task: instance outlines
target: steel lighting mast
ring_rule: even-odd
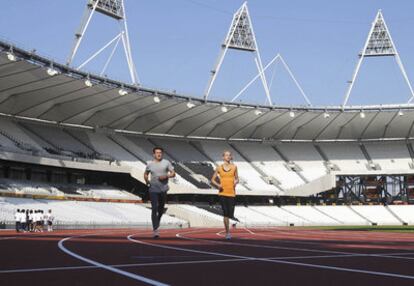
[[[228,49],[232,49],[250,52],[254,52],[256,56],[255,59],[256,63],[269,104],[272,105],[270,94],[265,75],[263,71],[263,66],[255,36],[246,1],[236,12],[233,16],[233,19],[226,37],[222,45],[221,50],[216,63],[213,69],[206,89],[204,93],[204,99],[207,100],[224,59]]]
[[[112,50],[101,72],[101,76],[105,72],[121,40],[123,47],[132,83],[138,86],[139,81],[132,55],[128,32],[127,20],[126,18],[124,0],[88,0],[85,10],[84,15],[79,28],[75,36],[73,47],[67,60],[67,65],[71,65],[74,59],[94,14],[96,12],[100,13],[117,21],[120,28],[120,33],[113,38],[100,49],[77,67],[78,70],[82,68],[103,51],[110,46],[113,45]]]
[[[356,79],[363,60],[367,57],[392,56],[395,57],[396,61],[407,84],[410,90],[412,96],[408,102],[409,104],[414,98],[414,92],[404,67],[397,50],[392,39],[388,28],[383,17],[381,10],[379,10],[373,23],[372,24],[371,28],[362,51],[351,81],[348,83],[350,83],[343,102],[344,107],[347,103]]]

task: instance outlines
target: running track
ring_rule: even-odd
[[[99,230],[69,230],[50,233],[18,234],[10,231],[0,232],[0,285],[101,285],[277,285],[346,285],[350,286],[363,285],[414,285],[414,235],[409,233],[393,233],[350,231],[328,231],[287,228],[272,228],[268,229],[238,229],[233,232],[233,240],[225,241],[219,229],[188,229],[182,230],[172,229],[160,231],[162,236],[158,241],[151,238],[151,232],[145,229]]]

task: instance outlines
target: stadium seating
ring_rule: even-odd
[[[178,217],[188,222],[190,227],[220,227],[223,225],[223,221],[222,216],[213,213],[202,208],[197,207],[192,205],[182,204],[168,204],[167,207],[167,214],[174,215],[172,216]]]
[[[361,215],[363,217],[370,221],[371,223],[381,225],[402,225],[402,224],[401,220],[393,215],[388,209],[383,206],[376,205],[368,206],[361,206],[357,205],[359,206],[351,206],[351,208]]]
[[[72,152],[77,155],[83,157],[89,157],[93,155],[93,151],[85,145],[80,142],[68,133],[63,130],[64,129],[49,126],[36,124],[25,123],[20,125],[24,126],[30,130],[38,136],[45,139],[41,143],[46,139],[50,142],[60,150],[64,150]],[[45,147],[50,147],[48,143]]]
[[[114,199],[137,200],[141,198],[128,192],[109,186],[85,185],[57,183],[44,183],[31,181],[6,179],[2,178],[0,181],[0,192],[18,195],[29,195],[52,196],[62,196],[79,197],[101,199]]]
[[[312,206],[282,206],[282,210],[283,209],[301,218],[310,222],[310,224],[315,225],[337,225],[341,222],[321,212],[317,209]]]
[[[371,223],[366,219],[364,218],[348,206],[344,206],[338,205],[340,206],[315,206],[316,210],[317,209],[323,213],[339,222],[340,224],[347,225],[368,225]]]
[[[263,144],[242,143],[238,143],[234,145],[236,145],[238,149],[246,155],[251,161],[254,164],[270,177],[276,178],[280,185],[283,189],[288,189],[305,183],[304,181],[297,173],[286,168],[285,163],[281,157],[272,149],[271,145]]]
[[[19,150],[36,151],[42,153],[46,153],[43,149],[47,143],[42,141],[45,145],[40,144],[32,137],[27,134],[17,123],[7,119],[0,118],[0,134],[2,135],[0,139],[1,141],[0,145],[6,146],[10,148],[15,150]],[[47,145],[47,147],[53,148],[53,146]]]
[[[361,171],[366,171],[367,169],[366,165],[368,162],[365,157],[357,143],[341,143],[327,143],[319,144],[319,146],[331,163],[333,163],[337,165],[341,171],[352,171],[356,172]]]
[[[293,161],[302,169],[301,174],[309,181],[314,180],[323,176],[328,172],[324,164],[323,159],[312,144],[300,143],[295,144],[283,144],[277,145],[278,150],[290,161]]]
[[[258,172],[251,166],[249,162],[245,161],[231,146],[224,142],[200,142],[200,144],[203,149],[208,155],[216,164],[220,164],[222,161],[222,154],[224,150],[230,150],[233,154],[235,164],[237,164],[240,178],[246,181],[247,186],[251,189],[254,189],[258,191],[263,190],[278,190],[273,186],[268,184],[263,180]]]
[[[305,206],[285,206],[281,207],[273,206],[236,206],[235,211],[235,217],[241,221],[239,226],[256,227],[287,226],[333,226],[370,225],[374,222],[379,225],[402,225],[403,223],[414,224],[414,206],[398,205],[389,207],[396,216],[393,216],[387,207],[381,206],[372,206],[368,205],[362,206]],[[181,204],[179,205],[169,205],[168,212],[189,222],[191,226],[204,227],[216,227],[222,225],[222,221],[221,212],[205,207],[198,207],[194,205]]]
[[[388,143],[380,142],[370,143],[364,145],[373,162],[379,164],[382,170],[387,170],[391,171],[400,170],[405,170],[410,169],[410,163],[412,163],[411,157],[405,142],[386,142]]]
[[[13,214],[17,208],[32,209],[40,209],[45,211],[52,209],[56,225],[83,226],[98,226],[100,225],[113,227],[130,225],[150,227],[151,223],[151,211],[142,204],[112,203],[98,202],[64,201],[40,200],[13,198],[8,198],[0,197],[0,221],[7,222],[14,222]],[[161,227],[166,226],[174,227],[187,226],[186,222],[180,219],[165,215],[162,220]]]
[[[39,123],[16,121],[0,117],[0,148],[4,151],[28,154],[41,157],[65,158],[71,160],[81,160],[73,157],[84,157],[93,163],[101,163],[131,167],[137,173],[142,174],[146,162],[152,159],[152,148],[157,145],[166,148],[165,158],[177,163],[177,179],[172,182],[178,186],[182,185],[190,189],[204,189],[211,188],[209,183],[215,164],[222,162],[222,151],[227,149],[233,152],[235,161],[238,167],[241,184],[237,185],[237,190],[252,192],[271,192],[280,195],[294,188],[304,186],[321,178],[328,173],[327,164],[331,163],[338,167],[338,171],[359,175],[370,170],[369,162],[379,165],[381,170],[389,172],[397,172],[412,171],[413,162],[406,142],[365,142],[362,147],[357,143],[317,143],[317,149],[312,143],[279,143],[273,146],[269,143],[235,142],[229,143],[222,141],[190,141],[162,138],[147,138],[116,133],[98,129],[94,131],[74,128],[66,128]]]
[[[254,210],[249,207],[241,206],[236,206],[235,211],[235,217],[243,224],[247,226],[261,227],[270,226],[276,226],[281,225],[281,221],[277,220],[272,217],[261,213]]]
[[[280,225],[283,226],[295,225],[296,226],[301,226],[310,224],[310,221],[309,221],[305,218],[300,217],[295,215],[292,213],[287,211],[282,208],[274,206],[251,206],[249,208],[267,216],[271,218],[276,221],[280,221]]]
[[[189,162],[209,162],[209,159],[207,158],[190,144],[188,142],[180,140],[162,139],[153,139],[152,141],[166,150],[173,150],[174,156],[175,161]]]
[[[404,222],[410,225],[414,225],[414,206],[412,205],[391,205],[387,207]]]

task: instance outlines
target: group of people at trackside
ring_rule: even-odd
[[[50,208],[47,213],[42,210],[24,209],[17,209],[14,214],[15,222],[15,226],[16,232],[42,232],[46,230],[49,232],[53,230],[53,224],[54,218],[52,214],[52,210]]]
[[[148,162],[144,174],[144,178],[148,188],[152,211],[151,215],[153,231],[153,237],[156,238],[160,237],[159,229],[161,218],[163,214],[169,188],[168,184],[168,180],[176,175],[173,166],[170,161],[163,158],[164,150],[160,146],[153,148],[153,160]],[[232,163],[232,152],[225,150],[222,155],[223,159],[223,163],[217,167],[211,179],[211,183],[219,190],[220,203],[223,211],[223,220],[226,234],[225,237],[227,240],[231,239],[230,226],[230,219],[234,219],[235,197],[236,195],[235,190],[236,186],[239,182],[237,166]]]

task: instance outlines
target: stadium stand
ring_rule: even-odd
[[[414,206],[412,205],[391,205],[387,207],[397,216],[401,219],[401,221],[410,225],[414,225]]]
[[[280,220],[275,219],[275,218],[268,216],[259,212],[255,211],[249,207],[241,206],[237,206],[235,209],[235,217],[243,224],[247,226],[254,227],[252,226],[257,227],[276,226],[281,225],[281,224]]]
[[[276,220],[280,221],[282,226],[291,226],[289,225],[301,226],[311,224],[309,223],[311,222],[304,218],[297,216],[292,213],[287,211],[282,208],[275,206],[251,206],[250,209],[254,210],[271,218],[274,220]]]
[[[100,199],[114,199],[135,200],[139,200],[141,198],[129,192],[114,188],[110,186],[96,185],[65,184],[63,183],[46,183],[23,180],[15,180],[0,178],[0,191],[7,194],[44,196],[75,197],[82,197]]]
[[[390,171],[401,170],[406,170],[411,168],[412,160],[409,151],[405,142],[389,142],[385,143],[381,142],[377,142],[375,143],[365,143],[364,145],[368,153],[374,162],[380,165],[381,169]]]
[[[188,222],[190,227],[221,227],[223,222],[222,221],[222,216],[219,215],[198,207],[192,205],[184,204],[168,204],[167,207],[167,213],[173,216],[178,217]]]
[[[337,165],[341,171],[351,171],[355,172],[362,171],[366,171],[367,169],[366,165],[368,162],[364,156],[358,144],[350,142],[346,143],[336,142],[338,143],[328,143],[318,144],[323,152],[325,153],[329,161]]]
[[[26,127],[27,130],[31,130],[33,135],[34,133],[41,138],[43,142],[48,141],[59,150],[67,151],[72,153],[78,156],[88,158],[93,158],[95,152],[77,140],[62,128],[57,128],[46,125],[33,124],[27,123],[22,123],[21,125]],[[48,147],[47,145],[44,147]]]
[[[348,206],[342,206],[338,205],[340,206],[315,206],[316,209],[323,213],[339,222],[340,224],[347,225],[369,225],[370,221],[366,219],[362,216],[360,215]]]
[[[230,150],[233,154],[235,164],[238,166],[239,176],[241,180],[245,182],[245,186],[249,189],[262,190],[271,190],[276,192],[277,190],[273,185],[267,184],[256,170],[251,166],[249,162],[245,161],[231,146],[224,142],[200,142],[201,147],[208,156],[213,159],[215,164],[219,164],[222,160],[222,156],[223,150]]]
[[[317,209],[312,206],[282,206],[282,209],[291,213],[305,220],[305,219],[314,225],[336,225],[341,223],[341,222],[321,212]]]
[[[382,225],[402,225],[402,221],[391,213],[387,208],[383,206],[377,205],[361,206],[358,205],[354,206],[349,206],[354,210],[373,224]]]
[[[311,181],[324,176],[327,172],[323,159],[317,151],[312,144],[300,143],[294,144],[281,144],[277,145],[278,150],[285,155],[288,160],[296,163],[300,168],[302,170],[301,173],[307,181]]]
[[[5,146],[17,151],[22,150],[44,153],[46,153],[43,151],[44,147],[27,134],[13,121],[1,118],[0,121],[0,133],[2,136],[1,140],[2,146]],[[53,147],[48,144],[49,149],[53,149]]]
[[[273,146],[267,144],[243,143],[238,143],[234,145],[236,145],[240,151],[244,153],[251,161],[254,164],[259,168],[270,178],[275,178],[279,185],[282,189],[288,189],[305,183],[305,181],[295,172],[287,168],[285,162],[279,155],[272,147]]]
[[[150,210],[141,204],[114,203],[100,202],[66,201],[42,200],[11,198],[0,197],[0,221],[7,222],[13,221],[13,215],[16,209],[20,207],[27,209],[38,209],[45,210],[52,209],[55,219],[55,224],[64,227],[83,227],[92,226],[96,227],[103,226],[119,227],[129,225],[150,227],[151,223],[150,219],[151,215]],[[165,215],[161,226],[168,227],[187,227],[186,221]]]
[[[366,206],[327,206],[285,206],[281,207],[273,206],[236,206],[235,211],[235,217],[240,220],[239,227],[245,226],[250,227],[294,226],[337,226],[368,225],[374,224],[383,225],[391,225],[414,224],[413,217],[413,207],[404,205],[400,206],[396,205],[389,208],[397,215],[393,216],[387,208],[383,206],[371,206]],[[200,227],[216,227],[221,225],[222,218],[220,214],[216,209],[193,205],[183,204],[170,204],[168,207],[168,213],[188,221],[191,226]]]

